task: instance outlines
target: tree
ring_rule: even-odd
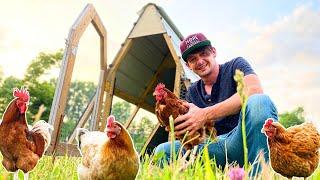
[[[34,59],[33,59],[31,63],[28,67],[25,74],[24,81],[24,82],[28,83],[32,83],[37,82],[38,79],[54,66],[58,66],[61,61],[63,57],[63,50],[61,49],[54,53],[48,53],[40,52],[38,56]]]
[[[153,129],[155,125],[148,117],[142,117],[141,120],[133,124],[131,128],[129,128],[130,133],[132,137],[136,148],[138,152],[140,152],[142,148],[148,137]]]
[[[54,53],[48,53],[40,52],[38,56],[34,59],[31,62],[28,66],[23,80],[22,81],[24,86],[27,87],[31,96],[30,101],[29,108],[27,116],[29,123],[32,123],[32,116],[38,112],[40,106],[43,104],[47,109],[42,115],[41,119],[48,121],[50,113],[50,109],[52,104],[56,83],[56,79],[46,80],[39,83],[39,78],[43,75],[53,67],[58,65],[61,61],[63,56],[63,50],[61,49]]]
[[[304,111],[303,107],[299,107],[290,112],[286,112],[282,114],[279,115],[280,119],[280,123],[285,127],[290,127],[295,125],[302,124],[304,121],[305,123]]]
[[[0,65],[0,86],[2,81],[4,75],[2,67]]]
[[[66,108],[66,114],[65,119],[63,123],[60,136],[62,141],[63,140],[67,139],[71,134],[75,127],[77,122],[80,118],[86,107],[95,93],[96,88],[97,86],[92,82],[75,81],[71,83],[70,88],[68,94],[68,96]]]
[[[20,80],[14,77],[10,76],[11,77],[6,78],[1,85],[0,92],[1,96],[0,97],[0,118],[1,118],[8,104],[10,103],[13,98],[12,92],[14,87],[19,87],[23,86],[23,84],[22,80]]]
[[[128,102],[124,101],[122,102],[117,102],[114,104],[112,106],[111,114],[115,116],[116,120],[124,124],[125,123],[126,123],[125,121],[129,118],[131,111],[131,106]]]

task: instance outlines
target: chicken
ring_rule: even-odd
[[[107,120],[107,126],[105,132],[94,131],[90,132],[88,130],[81,128],[77,130],[77,137],[79,148],[83,158],[82,163],[78,167],[78,174],[80,180],[117,180],[122,179],[131,180],[135,179],[139,169],[139,159],[137,151],[136,151],[132,140],[127,130],[120,123],[116,121],[114,116],[109,116]]]
[[[175,96],[171,91],[166,88],[164,84],[160,83],[156,86],[154,93],[152,94],[154,95],[156,100],[155,113],[157,117],[157,118],[162,126],[169,127],[169,117],[171,116],[175,119],[180,115],[186,114],[188,112],[189,108],[184,104],[188,102],[183,100],[182,100]],[[216,135],[216,130],[213,126],[213,124],[209,125],[210,124],[206,124],[206,127],[199,129],[196,133],[191,136],[187,136],[184,142],[184,147],[188,150],[193,148],[194,146],[204,142],[207,138],[209,134],[213,140]],[[184,137],[185,136],[179,136],[176,138],[182,141]]]
[[[26,118],[26,114],[28,107],[30,96],[27,90],[22,88],[21,90],[17,89],[14,89],[13,94],[14,98],[9,104],[3,116],[2,121],[0,125],[0,150],[3,156],[2,163],[6,170],[11,172],[15,172],[15,180],[17,176],[18,169],[22,170],[25,174],[25,179],[28,179],[28,173],[33,170],[42,156],[50,143],[51,138],[50,129],[53,130],[52,126],[44,121],[39,121],[33,126],[28,126]]]
[[[318,165],[319,161],[319,154],[318,150],[320,146],[320,136],[317,130],[312,123],[308,122],[304,123],[300,125],[293,126],[287,129],[283,127],[280,123],[272,121],[274,119],[267,119],[261,131],[267,136],[269,149],[269,155],[271,163],[272,168],[277,172],[282,175],[288,178],[292,178],[293,176],[300,177],[308,177],[314,172]]]

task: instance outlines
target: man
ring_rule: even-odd
[[[180,124],[175,127],[175,135],[182,135],[189,131],[190,135],[194,133],[206,124],[214,122],[218,137],[216,143],[209,144],[208,149],[210,158],[215,158],[217,164],[221,166],[225,166],[227,157],[229,163],[236,161],[240,165],[244,165],[243,144],[241,126],[241,115],[240,111],[241,107],[240,97],[237,93],[236,88],[237,85],[233,78],[237,69],[241,70],[244,74],[244,82],[247,89],[248,100],[245,114],[248,155],[248,159],[251,164],[253,163],[261,150],[264,154],[264,158],[268,161],[268,150],[266,136],[260,132],[265,120],[268,118],[278,119],[277,115],[277,111],[273,103],[267,95],[262,94],[263,92],[259,79],[248,62],[244,59],[239,57],[223,64],[218,64],[215,59],[216,57],[216,49],[211,46],[211,42],[201,33],[197,33],[189,36],[182,41],[180,45],[181,54],[188,67],[200,77],[200,80],[192,84],[187,93],[186,99],[189,103],[189,112],[175,119],[175,124]],[[165,152],[166,158],[170,159],[170,149],[171,143],[167,142],[159,145],[154,152]],[[174,142],[177,150],[181,145],[179,141]],[[200,149],[204,148],[204,144],[200,144]]]

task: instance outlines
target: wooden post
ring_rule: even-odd
[[[105,96],[104,103],[103,112],[100,125],[99,126],[99,130],[102,131],[105,129],[106,124],[106,120],[109,115],[110,115],[111,111],[112,104],[113,98],[114,89],[115,83],[115,75],[116,74],[112,73],[111,69],[108,69],[106,75],[106,81],[104,86]]]
[[[103,98],[105,86],[105,71],[103,70],[101,70],[100,75],[100,81],[97,88],[97,94],[95,102],[96,102],[95,105],[93,112],[93,122],[91,124],[90,130],[98,130],[99,128],[99,124],[101,119],[100,118],[101,113],[101,109]]]
[[[61,125],[63,120],[65,108],[66,107],[67,95],[70,87],[71,79],[75,61],[79,41],[84,32],[90,23],[92,22],[100,37],[100,63],[101,75],[106,68],[107,61],[106,56],[106,31],[100,18],[99,17],[92,4],[88,4],[80,14],[75,22],[70,29],[67,41],[63,58],[62,66],[58,80],[52,105],[50,114],[49,123],[53,125],[54,129],[50,146],[48,150],[49,153],[53,153],[55,151],[55,147],[59,145],[59,137]],[[99,110],[101,100],[97,99],[95,106],[95,109]],[[99,92],[97,95],[101,94],[101,87],[98,87],[97,92]],[[100,74],[100,82],[103,81]],[[104,83],[99,83],[102,85]],[[98,115],[99,113],[94,114]]]
[[[95,95],[90,102],[86,108],[80,119],[77,124],[73,131],[73,132],[68,141],[68,144],[72,144],[74,139],[75,139],[76,133],[77,128],[79,128],[83,127],[88,120],[91,114],[92,113],[96,98],[96,95]]]
[[[171,39],[167,33],[164,33],[163,35],[165,40],[167,44],[174,61],[176,65],[175,83],[174,84],[174,94],[178,97],[180,97],[180,83],[182,75],[182,67],[180,63],[179,57],[176,52],[173,46]]]

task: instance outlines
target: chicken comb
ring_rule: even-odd
[[[264,126],[264,127],[269,126],[274,122],[273,119],[270,118],[266,120]]]
[[[115,120],[115,116],[111,115],[107,118],[107,127],[110,127],[108,128],[112,127],[112,123],[113,124]]]
[[[21,89],[15,88],[13,90],[13,96],[16,98],[18,98],[25,102],[28,102],[30,98],[30,96],[28,90],[22,87]]]
[[[156,86],[155,91],[158,91],[166,87],[165,86],[163,83],[160,83]]]

